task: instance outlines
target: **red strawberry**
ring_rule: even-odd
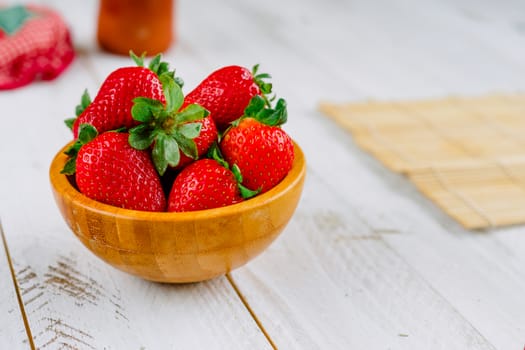
[[[233,65],[221,68],[215,71],[206,78],[193,90],[186,97],[186,102],[198,104],[207,109],[210,113],[220,131],[224,131],[229,125],[229,123],[237,119],[243,115],[244,110],[254,95],[267,94],[271,92],[271,84],[263,82],[263,79],[271,77],[267,74],[257,74],[258,65],[256,65],[251,73],[247,68]]]
[[[155,57],[147,68],[143,66],[144,63],[142,59],[132,55],[138,65],[134,67],[126,67],[120,68],[110,73],[101,86],[98,93],[93,102],[91,102],[87,93],[83,95],[81,104],[77,108],[78,119],[65,121],[71,124],[75,139],[78,138],[79,126],[82,124],[91,124],[101,133],[110,130],[118,129],[122,127],[129,128],[138,124],[131,116],[131,109],[133,105],[133,99],[140,96],[150,98],[165,103],[165,98],[163,93],[162,86],[159,76],[163,74],[169,74],[167,64],[168,63],[160,62],[160,56]]]
[[[266,192],[282,180],[288,173],[292,166],[294,158],[294,148],[292,140],[280,126],[287,120],[286,103],[281,98],[277,103],[275,109],[265,108],[265,102],[260,96],[255,96],[245,111],[245,115],[226,132],[220,144],[220,148],[225,159],[228,163],[237,165],[243,175],[244,180],[242,184],[248,188],[254,190],[258,189],[262,192]]]
[[[165,105],[157,100],[149,98],[140,97],[133,100],[134,104],[131,112],[134,119],[142,124],[130,129],[130,145],[137,149],[144,150],[153,146],[152,151],[153,160],[156,168],[160,175],[163,175],[168,167],[180,167],[193,159],[197,159],[208,151],[209,147],[217,140],[218,133],[216,127],[207,110],[197,104],[186,104],[183,109],[184,97],[179,85],[170,77],[162,76],[161,79],[163,84],[166,101]]]
[[[202,159],[196,161],[184,168],[174,181],[168,200],[168,211],[174,211],[179,212],[201,210],[222,207],[243,201],[234,173],[230,170],[223,166],[218,161],[211,159]]]
[[[163,211],[166,206],[166,201],[159,177],[155,170],[149,152],[133,149],[128,142],[128,133],[107,132],[97,136],[80,147],[76,161],[76,182],[80,192],[92,199],[115,206],[134,210],[153,211]]]

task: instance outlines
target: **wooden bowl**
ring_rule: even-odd
[[[50,167],[50,179],[55,199],[63,217],[73,232],[88,249],[104,261],[121,270],[148,280],[161,282],[178,283],[203,281],[226,273],[248,262],[259,254],[272,243],[285,227],[294,213],[302,191],[306,169],[304,156],[299,146],[295,144],[295,160],[289,174],[275,187],[269,191],[241,203],[225,207],[200,211],[177,213],[155,213],[124,209],[100,203],[81,194],[61,171],[68,157],[63,153],[68,144],[55,156]]]

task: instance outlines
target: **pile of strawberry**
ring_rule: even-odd
[[[182,90],[182,80],[157,56],[145,68],[144,58],[131,55],[138,66],[118,68],[106,78],[94,100],[85,92],[76,110],[76,118],[65,120],[74,133],[75,142],[65,153],[70,157],[62,172],[73,176],[78,190],[88,197],[107,204],[129,209],[149,211],[190,211],[208,209],[234,204],[270,190],[288,174],[294,159],[293,141],[280,126],[287,120],[286,102],[281,98],[272,106],[274,98],[269,98],[272,87],[266,80],[271,76],[257,73],[257,66],[251,71],[241,66],[229,66],[216,70],[184,97]]]

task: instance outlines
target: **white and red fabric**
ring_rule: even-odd
[[[52,80],[65,70],[74,58],[75,54],[69,30],[66,24],[57,12],[45,7],[28,5],[0,9],[4,16],[0,16],[0,40],[0,90],[19,88],[36,80]]]

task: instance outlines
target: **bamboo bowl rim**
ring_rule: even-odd
[[[63,153],[75,141],[71,141],[62,148],[54,157],[51,163],[49,171],[50,181],[54,189],[72,202],[75,202],[94,211],[105,215],[109,215],[120,218],[134,219],[155,222],[181,222],[194,221],[224,216],[236,215],[264,205],[285,194],[290,189],[296,186],[305,175],[306,169],[306,163],[303,151],[297,143],[293,140],[294,148],[294,159],[291,170],[278,184],[268,191],[242,202],[222,207],[195,211],[181,212],[158,212],[142,211],[122,208],[103,203],[92,199],[81,193],[70,181],[67,175],[60,173],[68,157]]]

